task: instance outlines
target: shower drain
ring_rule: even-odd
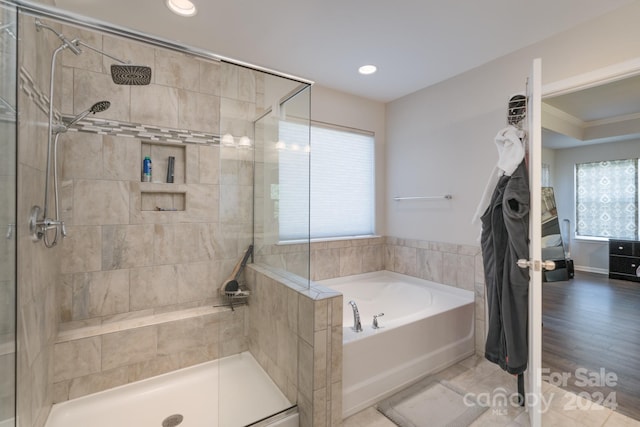
[[[177,426],[182,423],[183,419],[184,419],[183,415],[179,414],[174,414],[165,418],[162,422],[162,427],[173,427]]]

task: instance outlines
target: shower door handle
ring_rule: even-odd
[[[12,238],[13,234],[13,230],[15,226],[15,224],[8,224],[8,226],[6,234],[6,239],[10,240]]]
[[[520,259],[516,261],[519,268],[529,268],[535,271],[540,271],[543,269],[549,271],[555,270],[556,266],[555,262],[550,260],[542,261],[536,260],[532,260]]]

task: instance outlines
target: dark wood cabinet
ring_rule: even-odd
[[[630,240],[609,240],[609,278],[634,281],[640,282],[640,241]]]

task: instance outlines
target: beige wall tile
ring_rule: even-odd
[[[417,249],[415,247],[397,246],[395,250],[394,271],[412,276],[416,276],[417,253]]]
[[[154,358],[155,357],[157,348],[157,327],[153,326],[144,328],[132,329],[127,331],[108,334],[102,336],[102,369],[106,370]]]
[[[220,95],[221,66],[220,62],[214,61],[200,61],[200,92],[212,95]]]
[[[220,146],[207,145],[198,147],[199,151],[199,182],[203,184],[219,184],[220,162]]]
[[[64,273],[71,273],[97,271],[101,269],[102,249],[102,235],[100,226],[74,226],[68,225],[67,230],[68,236],[64,240],[62,247],[63,255],[60,260],[61,270]]]
[[[178,303],[178,281],[177,266],[173,265],[167,265],[161,266],[131,269],[130,302],[131,310],[139,310],[147,308],[153,308]]]
[[[253,70],[246,68],[238,67],[238,99],[243,101],[250,102],[255,104],[256,100],[256,75],[257,73]]]
[[[321,249],[312,251],[312,262],[311,266],[312,270],[312,280],[320,280],[334,278],[340,276],[340,249],[336,248],[337,249]]]
[[[140,181],[141,159],[140,141],[136,139],[125,137],[103,136],[103,175],[105,179],[111,179],[136,181]]]
[[[112,54],[125,61],[130,61],[131,64],[137,65],[148,66],[152,68],[152,78],[151,83],[155,82],[155,77],[156,71],[154,66],[155,56],[155,50],[144,44],[131,41],[122,38],[103,35],[103,46],[105,51]],[[110,74],[110,66],[117,62],[103,55],[102,70],[103,73]]]
[[[314,301],[305,296],[300,295],[298,299],[298,333],[302,339],[308,342],[306,343],[313,344],[314,322]]]
[[[77,378],[71,379],[69,387],[69,395],[68,399],[73,399],[122,385],[128,383],[128,373],[126,367],[121,367]]]
[[[359,248],[350,247],[348,248],[340,248],[340,276],[345,276],[362,273],[362,254]]]
[[[313,395],[313,379],[314,375],[313,350],[312,345],[303,340],[298,340],[298,364],[299,368],[298,373],[298,386],[299,392],[310,400]]]
[[[169,225],[159,224],[154,226],[155,235],[153,247],[154,262],[157,264],[164,264],[194,262],[215,259],[214,248],[209,226],[207,224],[187,223]]]
[[[166,323],[158,326],[158,355],[167,355],[192,350],[215,344],[219,341],[220,327],[219,314],[211,315],[192,318],[174,322]]]
[[[190,184],[188,190],[186,204],[186,217],[189,222],[208,222],[213,223],[218,222],[218,204],[220,188],[218,185],[200,184]]]
[[[220,63],[220,90],[221,96],[226,98],[233,99],[238,99],[239,68],[227,63]]]
[[[313,351],[313,387],[314,391],[326,387],[328,370],[327,372],[327,363],[328,351],[330,343],[327,339],[327,329],[317,330],[314,334]]]
[[[155,84],[151,84],[147,86],[131,86],[131,121],[137,123],[161,126],[167,128],[178,128],[178,89]]]
[[[102,270],[111,270],[153,265],[154,225],[136,225],[124,226],[126,225],[102,226]]]
[[[74,109],[73,114],[78,114],[88,109],[96,102],[105,100],[110,102],[111,104],[109,109],[98,114],[99,118],[106,119],[113,119],[126,122],[131,121],[129,106],[130,95],[132,95],[129,86],[116,85],[113,82],[110,75],[79,69],[74,69]]]
[[[185,90],[180,90],[178,94],[179,95],[178,114],[178,127],[181,129],[186,129],[217,134],[220,132],[220,125],[219,121],[220,113],[220,98],[216,96],[203,94]]]
[[[457,286],[457,269],[459,268],[458,263],[458,257],[456,254],[448,253],[443,253],[443,268],[442,283],[448,285],[453,286]]]
[[[216,297],[218,296],[218,289],[221,283],[218,279],[218,264],[209,261],[196,263],[182,264],[177,265],[178,302],[187,302],[203,300]]]
[[[99,372],[101,368],[101,345],[100,336],[55,344],[54,348],[54,382],[61,381],[86,375],[93,373]]]
[[[116,224],[125,224],[129,222],[129,184],[123,181],[81,180],[77,180],[74,184],[74,196],[73,211],[74,225],[93,225]]]
[[[61,63],[65,66],[98,72],[102,72],[102,55],[87,48],[81,47],[82,52],[79,56],[74,54],[66,49],[60,56]],[[73,26],[62,25],[61,32],[70,40],[78,39],[87,44],[98,49],[102,49],[102,36],[98,33]]]
[[[368,245],[361,248],[362,254],[362,267],[361,271],[362,273],[379,271],[384,269],[384,251],[382,245]]]
[[[79,320],[88,318],[106,316],[129,311],[129,270],[114,270],[114,271],[83,273],[78,273],[73,276],[73,291],[72,320]]]
[[[68,132],[63,134],[59,137],[60,141],[64,143],[64,149],[62,155],[64,161],[62,169],[62,179],[98,179],[102,178],[102,136],[76,132]]]
[[[442,252],[426,249],[418,249],[417,256],[417,273],[418,277],[440,283],[442,283],[443,271],[443,254]]]
[[[200,76],[200,61],[190,56],[181,53],[160,49],[156,49],[154,73],[155,73],[155,83],[166,86],[185,89],[192,91],[198,91],[200,86],[199,82]]]

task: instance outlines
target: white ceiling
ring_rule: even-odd
[[[169,12],[162,0],[56,0],[57,7],[202,49],[230,58],[315,81],[320,85],[375,100],[387,102],[429,86],[570,28],[633,1],[629,0],[414,0],[282,0],[260,1],[236,0],[193,0],[199,13],[193,18],[181,18]],[[378,73],[368,76],[358,75],[357,68],[365,63],[378,65]]]
[[[640,138],[640,76],[635,76],[570,93],[545,99],[543,103],[543,126],[545,130],[543,137],[543,143],[546,147],[558,149]]]

